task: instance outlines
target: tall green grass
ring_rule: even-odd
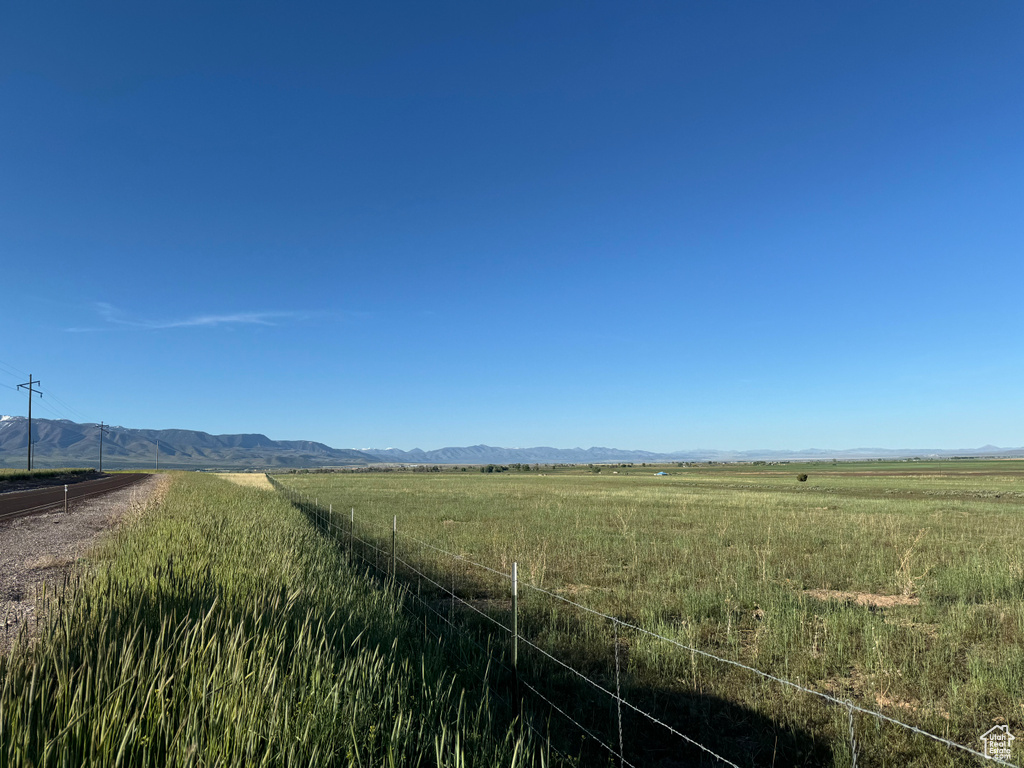
[[[0,659],[0,766],[156,765],[541,766],[557,760],[491,696],[486,657],[468,668],[451,669],[449,644],[438,643],[403,612],[401,595],[351,569],[342,551],[320,535],[298,511],[274,493],[235,486],[210,476],[178,475],[163,500],[135,513],[95,555],[82,582],[57,595],[39,639],[22,638],[8,657]]]

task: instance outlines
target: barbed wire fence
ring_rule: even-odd
[[[391,528],[362,520],[357,524],[374,535],[358,534],[354,507],[346,516],[267,475],[269,482],[302,512],[323,532],[382,579],[394,582],[421,610],[483,653],[489,664],[514,680],[516,691],[526,691],[580,731],[621,767],[637,768],[627,756],[624,735],[624,711],[647,726],[675,738],[701,760],[736,768],[738,764],[662,719],[623,693],[623,675],[630,639],[647,638],[706,661],[749,673],[756,680],[818,701],[839,711],[838,727],[845,732],[842,756],[852,768],[857,768],[861,756],[856,717],[874,722],[876,728],[887,725],[938,744],[976,764],[980,760],[986,764],[1022,768],[1019,764],[995,757],[859,704],[715,654],[597,610],[552,591],[520,580],[518,563],[513,563],[511,573],[486,565],[411,535],[401,536],[406,554],[400,557],[398,518],[394,515]],[[520,597],[525,590],[607,623],[612,631],[611,680],[594,679],[600,676],[580,669],[538,643],[544,627],[533,626],[530,639],[521,627]],[[550,689],[567,678],[603,697],[613,713],[607,735],[598,734],[599,727],[554,701]],[[492,631],[479,637],[468,633],[465,619],[471,617]],[[423,554],[428,551],[448,562],[447,572],[438,572]],[[416,589],[398,582],[398,568],[417,583]],[[497,650],[493,639],[505,639],[508,645],[503,653]],[[407,553],[411,544],[420,553],[417,562]],[[544,734],[529,720],[522,721],[543,738]],[[423,584],[433,592],[433,601],[424,595]],[[532,658],[520,658],[520,648],[528,651]],[[552,669],[561,674],[561,679],[551,674]],[[545,681],[547,693],[538,687]],[[536,662],[548,665],[542,670]]]

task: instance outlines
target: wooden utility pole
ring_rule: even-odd
[[[27,469],[31,471],[33,462],[32,449],[32,394],[38,394],[41,398],[43,393],[34,389],[32,385],[38,385],[42,383],[37,380],[33,381],[31,373],[29,382],[18,385],[18,389],[25,388],[28,392],[29,397],[28,414],[28,442]]]
[[[99,472],[102,473],[103,438],[104,434],[110,434],[103,422],[101,422],[98,426],[100,433],[99,467]]]

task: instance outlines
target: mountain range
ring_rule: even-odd
[[[195,430],[174,429],[156,430],[108,426],[103,439],[103,465],[109,469],[155,467],[189,469],[269,469],[362,466],[385,463],[408,464],[555,464],[691,462],[702,461],[728,462],[798,460],[834,460],[972,457],[985,456],[1024,457],[1024,448],[1001,448],[989,445],[974,449],[883,449],[879,448],[727,451],[711,449],[697,449],[667,453],[597,447],[561,449],[549,447],[505,448],[482,445],[443,448],[435,450],[363,449],[337,449],[315,441],[275,441],[262,434],[213,435]],[[97,466],[100,452],[100,430],[97,424],[81,424],[66,420],[32,419],[34,467]],[[0,415],[0,468],[23,468],[27,462],[28,424],[24,417]]]
[[[696,449],[666,453],[596,447],[564,449],[546,447],[524,448],[500,448],[483,445],[460,448],[445,448],[434,450],[363,449],[364,453],[371,454],[386,462],[423,464],[552,463],[576,464],[599,463],[720,462],[777,461],[806,460],[810,461],[921,458],[986,457],[1024,457],[1024,448],[1005,448],[989,445],[974,449],[900,449],[866,448],[837,450],[829,449],[775,450],[768,449],[739,451],[711,449]]]
[[[211,468],[215,469],[304,468],[331,466],[361,465],[380,462],[379,458],[359,451],[333,448],[314,441],[275,441],[261,434],[212,435],[201,431],[178,429],[133,429],[117,426],[107,426],[108,433],[103,436],[103,467],[111,469],[153,467],[184,469]],[[100,430],[97,424],[81,424],[65,420],[32,419],[33,466],[37,468],[69,466],[97,466],[100,454]],[[0,421],[0,468],[25,467],[27,458],[28,424],[25,417],[1,416]]]

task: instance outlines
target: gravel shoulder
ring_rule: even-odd
[[[0,523],[0,653],[7,653],[23,624],[29,623],[33,629],[41,617],[42,608],[37,603],[37,595],[41,596],[45,585],[46,592],[51,595],[63,588],[76,576],[76,564],[110,530],[116,527],[125,515],[140,510],[149,500],[160,498],[170,479],[168,475],[154,475],[135,485],[74,504],[66,515],[63,511],[29,515]]]

